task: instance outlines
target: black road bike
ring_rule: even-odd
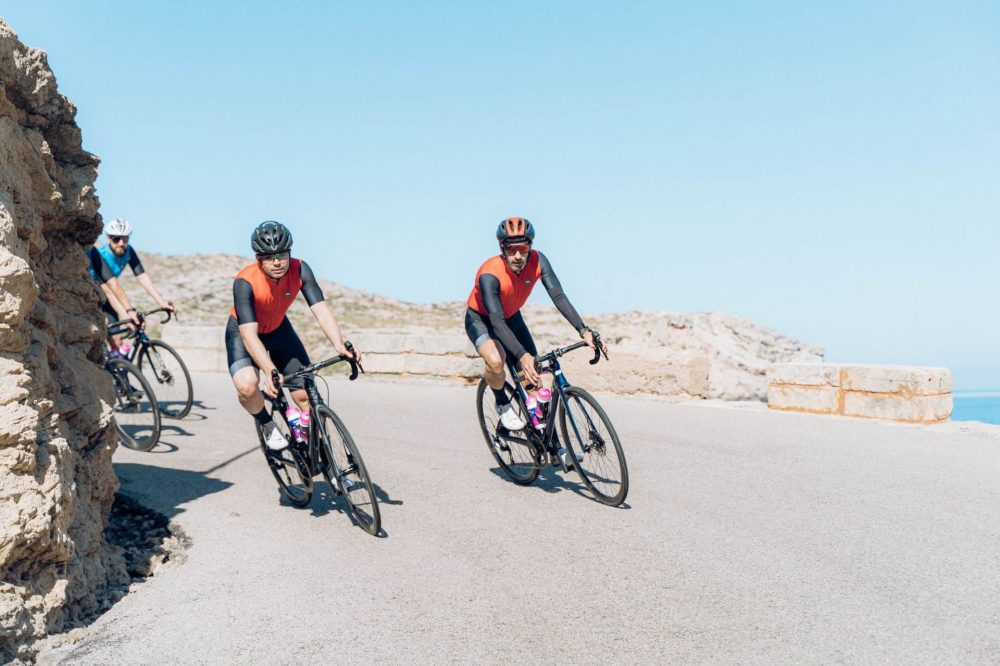
[[[494,395],[483,378],[480,382],[477,395],[478,416],[482,432],[491,453],[506,476],[518,485],[529,485],[535,481],[543,467],[553,464],[565,471],[575,468],[586,486],[597,501],[610,506],[621,506],[627,496],[629,483],[626,461],[619,438],[608,416],[595,398],[582,388],[570,385],[560,368],[559,357],[588,345],[581,341],[535,358],[536,367],[540,372],[551,371],[554,378],[551,402],[541,428],[534,427],[525,403],[527,396],[520,377],[508,355],[507,366],[515,383],[506,382],[505,389],[516,412],[527,425],[521,430],[509,431],[500,422]],[[599,336],[594,335],[597,346],[591,365],[596,364],[601,357]]]
[[[354,522],[369,534],[377,535],[381,528],[381,519],[375,491],[362,458],[346,426],[336,413],[325,403],[316,386],[316,376],[319,371],[342,361],[348,362],[351,367],[350,380],[355,380],[361,367],[353,358],[339,355],[304,368],[295,373],[283,377],[285,384],[301,379],[308,396],[311,410],[311,422],[308,427],[307,440],[301,443],[294,436],[285,415],[289,403],[282,388],[276,398],[267,400],[271,405],[271,417],[290,444],[277,452],[267,447],[261,425],[257,423],[257,432],[262,450],[283,495],[295,506],[302,507],[309,504],[312,495],[314,478],[321,473],[334,491],[342,497]],[[275,386],[279,386],[280,373],[274,369],[272,379]],[[346,347],[353,352],[353,347],[347,342]]]
[[[126,358],[136,365],[156,391],[161,412],[166,416],[179,419],[184,417],[190,412],[193,402],[193,388],[190,374],[185,364],[173,347],[161,340],[149,338],[140,325],[136,330],[125,333],[123,337],[134,338],[134,343]],[[166,315],[159,324],[167,324],[172,318],[172,312],[165,308],[158,308],[147,312],[136,312],[137,317],[141,325],[149,316],[162,312]],[[130,320],[116,322],[115,327],[127,325]]]
[[[144,451],[150,451],[158,442],[161,428],[160,412],[156,397],[148,381],[134,364],[123,358],[110,356],[105,350],[104,366],[112,378],[114,390],[113,418],[119,442],[128,448]]]

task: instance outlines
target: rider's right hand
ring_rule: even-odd
[[[272,379],[272,370],[277,369],[273,366],[263,373],[263,388],[265,393],[272,399],[277,397],[278,393],[278,388],[283,382],[283,378],[279,375],[279,383],[276,387]]]
[[[524,379],[535,386],[541,386],[541,378],[535,366],[534,357],[529,353],[524,353],[520,359],[520,367]]]

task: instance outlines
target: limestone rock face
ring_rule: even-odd
[[[110,463],[114,444],[109,427],[111,383],[98,363],[102,339],[98,316],[98,292],[86,277],[85,250],[102,228],[94,186],[99,159],[83,150],[73,105],[59,93],[44,52],[24,46],[8,25],[0,18],[0,405],[0,662],[29,654],[29,642],[99,609],[104,590],[127,579],[120,554],[106,548],[102,532],[118,485]]]

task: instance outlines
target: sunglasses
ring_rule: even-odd
[[[257,254],[256,256],[259,261],[267,261],[278,262],[288,260],[290,257],[290,251],[284,251],[282,252],[278,252],[266,254]]]
[[[127,243],[130,236],[109,236],[109,241],[116,244],[121,242]]]
[[[520,243],[516,244],[503,245],[503,251],[506,256],[513,256],[519,253],[526,256],[530,251],[531,247],[531,243]]]

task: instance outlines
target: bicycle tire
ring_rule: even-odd
[[[313,483],[308,464],[300,449],[300,445],[291,441],[290,430],[283,416],[275,412],[272,416],[279,429],[290,443],[287,447],[279,451],[272,451],[266,445],[260,422],[254,422],[260,446],[270,470],[278,485],[281,493],[292,505],[300,508],[308,505],[312,498]]]
[[[562,441],[572,455],[573,464],[585,484],[597,501],[610,506],[620,506],[625,500],[629,487],[628,469],[621,443],[612,423],[606,413],[594,397],[582,388],[573,386],[565,390],[566,402],[560,406],[559,423]],[[588,406],[597,416],[604,428],[607,436],[603,436],[597,429],[595,420],[587,413],[584,405]],[[572,404],[578,407],[580,419],[574,414],[569,417],[577,424],[570,430],[567,417]],[[609,455],[607,443],[609,438],[613,446],[614,456]],[[587,429],[585,442],[580,437],[582,427]],[[617,464],[618,474],[613,473]],[[577,460],[578,453],[583,460]]]
[[[173,347],[161,340],[152,339],[145,343],[138,356],[138,367],[150,380],[150,384],[157,387],[157,394],[161,412],[168,417],[179,419],[184,418],[191,410],[193,403],[193,387],[190,374],[183,360]],[[164,364],[163,356],[172,357],[176,367],[173,371]],[[180,373],[176,372],[179,367]]]
[[[113,406],[115,427],[118,435],[118,440],[127,448],[142,451],[149,451],[158,443],[161,431],[161,417],[155,394],[149,383],[135,365],[124,359],[118,358],[108,360],[106,367],[112,376],[115,394],[115,401]],[[132,382],[139,384],[138,390]]]
[[[495,399],[484,378],[479,384],[477,392],[477,410],[480,427],[488,448],[503,472],[510,480],[519,485],[530,485],[538,478],[541,464],[540,453],[524,430],[520,431],[524,437],[519,437],[507,431],[498,434],[499,416],[493,421],[488,422],[486,414],[496,414]],[[526,418],[527,411],[519,394],[510,383],[506,381],[505,390],[515,403],[526,423],[530,424],[530,420]]]
[[[317,408],[312,427],[317,428],[316,434],[319,444],[323,475],[332,486],[337,488],[348,507],[352,519],[357,525],[370,534],[377,535],[381,529],[381,519],[377,497],[365,464],[346,426],[330,407],[322,405]],[[335,431],[339,442],[332,440]]]

